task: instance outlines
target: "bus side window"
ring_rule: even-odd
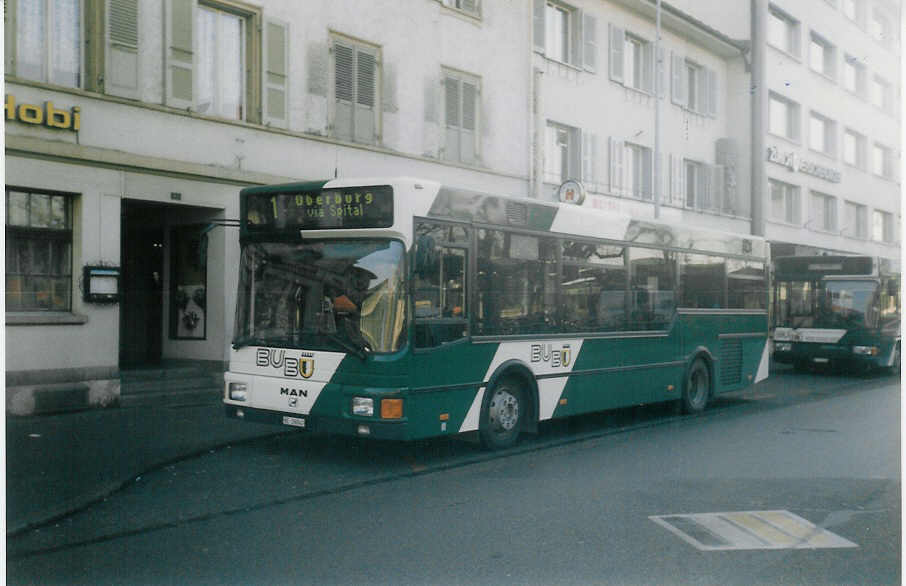
[[[653,330],[666,328],[672,318],[676,306],[675,299],[676,267],[675,252],[635,247],[630,247],[631,286],[630,305],[630,321],[629,328],[633,330]]]
[[[467,234],[464,227],[422,223],[416,227],[416,244],[412,286],[413,304],[415,312],[415,345],[422,348],[433,347],[460,339],[467,335],[466,276],[468,268],[467,259]]]

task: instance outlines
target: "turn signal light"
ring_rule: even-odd
[[[396,398],[394,399],[381,399],[381,418],[386,419],[400,419],[403,415],[403,399]]]

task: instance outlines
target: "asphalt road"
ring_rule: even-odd
[[[225,447],[151,473],[109,499],[58,523],[8,539],[8,583],[237,584],[279,583],[768,584],[899,584],[901,580],[900,385],[893,377],[850,378],[830,375],[781,373],[750,390],[719,398],[702,417],[681,417],[669,405],[631,409],[550,423],[509,452],[488,454],[470,442],[446,439],[406,445],[289,434]],[[675,515],[785,510],[810,530],[807,543],[776,545],[766,529],[752,530],[763,543],[756,549],[697,549],[694,538],[707,545],[701,523]],[[651,519],[668,515],[677,533]]]

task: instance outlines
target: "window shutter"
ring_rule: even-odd
[[[696,69],[695,84],[696,82],[696,93],[699,97],[696,111],[702,114],[708,114],[710,108],[709,104],[710,100],[709,88],[707,70],[702,67]]]
[[[333,45],[334,59],[334,84],[335,104],[333,130],[334,136],[339,139],[351,141],[353,137],[354,62],[354,49],[350,46],[335,40]]]
[[[106,67],[104,89],[106,94],[135,99],[139,98],[138,57],[138,0],[107,0],[106,45]]]
[[[262,83],[263,93],[263,113],[262,120],[265,125],[281,128],[287,128],[289,120],[288,111],[288,73],[287,69],[289,36],[287,23],[272,19],[267,19],[264,26],[263,51],[264,49],[263,62],[264,66]]]
[[[460,82],[457,78],[445,77],[444,82],[445,116],[445,159],[455,161],[459,161],[460,151],[460,131],[461,121],[460,114],[461,110],[460,87]]]
[[[372,51],[357,47],[356,52],[356,92],[354,130],[356,142],[372,144],[376,142],[376,124],[375,126],[377,95],[377,61],[376,56]]]
[[[596,18],[586,12],[583,16],[583,29],[584,52],[583,65],[585,69],[592,72],[596,71],[597,63],[596,19]]]
[[[166,59],[167,94],[166,101],[167,105],[180,108],[190,108],[194,107],[193,72],[193,62],[194,56],[193,33],[195,21],[195,0],[167,0],[167,45],[165,49]]]
[[[700,210],[710,208],[709,202],[710,174],[706,165],[700,164],[695,165],[695,209]]]
[[[464,81],[462,81],[462,119],[461,158],[462,162],[470,163],[475,161],[476,157],[477,115],[478,89],[475,84]]]
[[[568,135],[568,178],[573,179],[577,179],[581,177],[582,170],[581,145],[582,140],[578,129],[570,129]]]
[[[641,151],[642,166],[641,189],[640,198],[646,200],[653,200],[653,186],[652,151],[648,149],[640,149]]]
[[[582,132],[582,170],[581,179],[590,190],[597,190],[592,188],[596,183],[596,174],[595,163],[597,156],[597,138],[595,134],[590,132]]]
[[[16,14],[17,0],[4,0],[4,7],[5,58],[4,63],[6,72],[12,74],[16,73],[16,56],[15,58],[16,50]]]
[[[625,30],[610,23],[609,28],[609,41],[610,45],[609,58],[609,71],[610,79],[623,83],[624,77],[624,56]]]
[[[671,69],[672,73],[671,88],[671,98],[673,103],[682,106],[686,106],[687,102],[685,63],[683,57],[671,52]]]
[[[719,92],[718,81],[716,71],[710,69],[706,69],[708,93],[708,115],[712,117],[716,117],[718,112],[718,98]]]
[[[642,81],[644,90],[652,94],[654,93],[654,70],[655,66],[653,44],[647,42],[642,44],[643,71],[642,73],[643,79]]]
[[[609,140],[610,160],[610,191],[614,194],[621,195],[623,190],[623,173],[624,166],[623,162],[624,152],[624,142],[611,137]]]
[[[533,0],[533,35],[534,49],[539,52],[544,53],[545,47],[545,22],[546,0]]]

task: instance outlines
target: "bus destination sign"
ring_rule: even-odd
[[[249,230],[297,230],[385,228],[393,225],[393,192],[390,186],[363,187],[327,189],[315,192],[248,193],[246,204],[246,222]]]

